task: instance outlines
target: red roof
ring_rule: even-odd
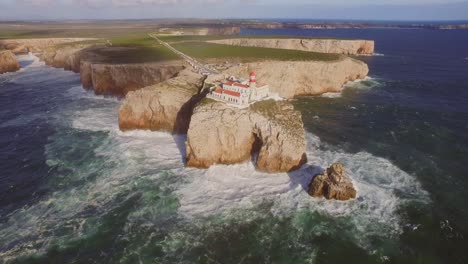
[[[226,94],[237,97],[240,97],[240,93],[232,91],[226,90],[222,91]]]
[[[243,88],[249,88],[249,86],[247,85],[242,84],[233,82],[226,82],[225,85],[231,86],[235,86]]]
[[[217,93],[222,94],[223,90],[222,88],[217,87],[213,92]]]
[[[251,72],[250,75],[251,76],[255,76],[256,75],[255,72]]]

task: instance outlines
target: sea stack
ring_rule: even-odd
[[[309,185],[308,194],[314,197],[319,197],[323,196],[327,199],[343,200],[347,200],[352,199],[356,197],[356,191],[349,177],[346,176],[344,166],[340,163],[334,163],[327,169],[321,174],[314,176],[312,180]]]
[[[11,51],[7,50],[3,51],[0,51],[0,74],[8,72],[14,72],[20,69],[20,66],[15,56]]]

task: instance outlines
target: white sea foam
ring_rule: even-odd
[[[30,52],[30,53],[22,55],[18,55],[17,58],[20,64],[26,64],[27,66],[21,68],[21,70],[25,70],[28,68],[33,67],[37,67],[44,66],[45,64],[45,62],[41,61],[40,60],[37,56]]]
[[[321,97],[332,98],[338,98],[342,96],[342,93],[340,92],[327,92],[329,93],[324,93],[320,95]]]
[[[378,224],[389,229],[383,233],[399,233],[401,229],[401,224],[396,212],[398,206],[405,201],[396,195],[396,192],[403,192],[415,199],[428,201],[428,196],[414,177],[401,170],[386,159],[377,157],[365,152],[360,152],[355,154],[331,150],[324,150],[320,149],[321,141],[315,136],[308,133],[308,152],[309,162],[301,169],[293,173],[267,174],[255,171],[254,166],[250,163],[228,166],[214,166],[203,172],[189,174],[189,183],[178,190],[181,206],[179,210],[181,214],[187,217],[226,214],[232,209],[252,207],[265,199],[274,201],[273,212],[280,215],[303,210],[310,210],[336,217],[350,217],[358,230],[362,233],[381,235],[382,229],[372,230]],[[312,176],[320,172],[334,162],[340,162],[344,164],[358,192],[358,196],[355,200],[346,202],[336,201],[329,201],[319,198],[311,198],[305,191]]]

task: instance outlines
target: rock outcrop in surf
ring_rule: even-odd
[[[7,50],[5,51],[0,51],[0,74],[8,72],[14,72],[19,70],[20,66],[15,56],[11,51]]]
[[[306,161],[306,153],[305,134],[300,112],[296,111],[289,102],[269,100],[258,102],[245,109],[236,108],[225,103],[205,98],[195,107],[187,134],[186,152],[187,156],[186,160],[189,167],[207,168],[216,164],[233,164],[253,160],[258,170],[269,172],[288,172],[300,168]]]
[[[350,178],[345,175],[345,171],[344,166],[340,163],[334,163],[321,174],[314,176],[312,180],[309,185],[308,194],[314,197],[325,197],[326,199],[345,200],[354,199],[356,196],[356,191],[354,187]]]

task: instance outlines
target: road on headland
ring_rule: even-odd
[[[160,43],[160,44],[165,46],[172,51],[183,58],[185,60],[199,73],[203,75],[207,75],[218,74],[220,73],[213,69],[212,69],[205,65],[199,62],[193,58],[179,51],[167,43],[158,38],[155,34],[148,34],[149,36],[153,38]]]

